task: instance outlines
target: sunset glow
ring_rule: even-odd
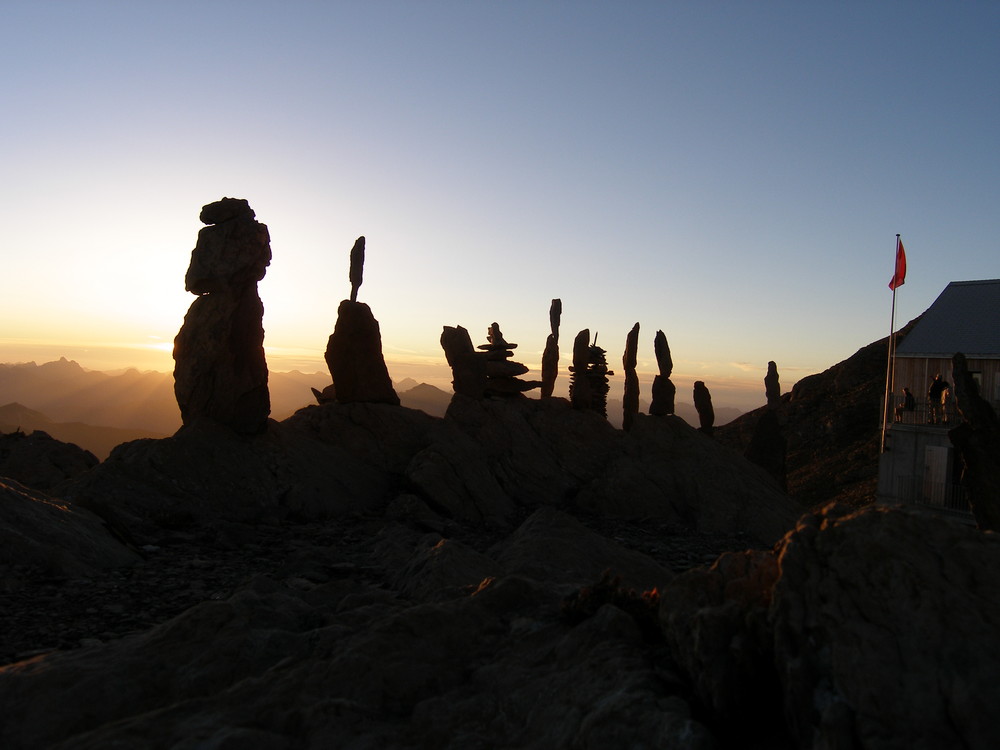
[[[777,362],[784,390],[887,334],[895,233],[903,234],[911,267],[897,300],[898,322],[922,313],[949,280],[998,277],[997,144],[1000,7],[989,4],[953,8],[930,3],[842,6],[631,4],[337,3],[147,4],[7,3],[0,35],[8,115],[1,124],[4,293],[0,297],[0,362],[73,358],[89,369],[172,369],[171,345],[193,298],[183,287],[201,206],[225,196],[245,197],[270,232],[273,261],[260,286],[270,368],[326,372],[323,353],[340,301],[348,295],[348,253],[356,237],[367,236],[366,277],[359,296],[379,319],[390,375],[447,387],[451,377],[438,341],[443,325],[463,325],[478,345],[494,320],[537,376],[552,297],[563,299],[561,379],[565,379],[573,335],[588,327],[619,369],[626,333],[640,321],[639,371],[648,383],[654,370],[652,335],[664,329],[673,354],[678,397],[689,399],[692,380],[705,380],[718,404],[750,409],[764,402],[762,381],[769,359]]]

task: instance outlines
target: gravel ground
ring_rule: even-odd
[[[234,524],[168,533],[142,548],[143,559],[129,569],[109,570],[89,578],[54,578],[24,566],[0,566],[0,665],[57,649],[67,650],[144,631],[205,600],[224,599],[256,576],[265,576],[294,585],[309,585],[298,577],[305,560],[311,581],[335,577],[356,577],[379,585],[388,578],[375,551],[377,532],[386,524],[384,517],[353,517],[328,522],[253,527]],[[746,536],[700,534],[657,522],[647,523],[583,516],[578,519],[591,530],[644,554],[676,572],[711,563],[723,552],[759,546]],[[483,552],[506,534],[483,528],[449,526],[444,534]]]

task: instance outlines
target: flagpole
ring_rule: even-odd
[[[894,338],[895,302],[897,285],[895,274],[892,286],[892,300],[891,309],[890,332],[888,341],[885,392],[881,436],[880,453],[884,453],[886,449],[886,430],[888,419],[890,398],[894,384]],[[898,260],[900,244],[900,234],[896,234],[896,256]]]

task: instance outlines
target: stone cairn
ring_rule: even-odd
[[[606,351],[597,345],[597,333],[592,344],[589,329],[584,329],[578,333],[574,341],[573,364],[569,369],[571,373],[570,398],[573,407],[577,409],[595,411],[607,417],[607,396],[609,389],[608,377],[615,374],[607,368]]]
[[[350,253],[350,266],[351,298],[340,302],[334,331],[329,338],[325,358],[334,383],[321,392],[314,391],[318,401],[323,403],[335,400],[339,403],[380,403],[399,405],[400,401],[394,389],[383,357],[380,328],[368,305],[357,301],[358,291],[363,279],[363,267],[365,255],[365,237],[361,236],[356,241]]]
[[[710,393],[707,387],[703,381],[695,381],[693,385],[693,398],[695,407],[699,416],[700,430],[707,435],[712,436],[714,428],[714,420],[715,416]]]
[[[208,226],[200,230],[185,278],[185,289],[198,295],[185,316],[183,325],[174,341],[174,389],[184,425],[203,417],[227,426],[241,434],[253,435],[265,432],[270,409],[267,366],[263,346],[263,306],[257,290],[257,282],[263,278],[271,259],[268,228],[255,220],[255,214],[245,199],[224,198],[203,207],[199,219]]]
[[[561,299],[552,299],[549,314],[551,332],[547,338],[542,358],[542,376],[541,397],[546,398],[553,396],[554,386],[558,372],[559,349],[558,345],[559,331],[562,309]]]
[[[625,350],[623,355],[624,383],[623,408],[623,427],[626,431],[631,429],[639,410],[639,383],[636,371],[637,363],[637,351],[640,326],[637,321],[627,336]]]
[[[543,382],[522,380],[518,376],[528,372],[528,367],[511,359],[517,344],[507,342],[504,338],[498,323],[494,322],[487,330],[487,343],[478,346],[479,352],[473,348],[468,331],[462,327],[444,327],[440,342],[453,372],[453,386],[455,393],[479,399],[486,397],[515,397],[535,388],[542,387]]]
[[[658,367],[658,373],[654,378],[651,391],[651,403],[649,409],[650,415],[661,416],[675,414],[675,401],[676,389],[670,378],[672,371],[672,358],[666,338],[662,330],[658,330],[654,338],[654,351]]]
[[[763,413],[758,420],[749,444],[744,455],[751,462],[765,469],[778,483],[783,490],[787,491],[787,472],[786,467],[787,441],[783,433],[779,407],[781,403],[779,378],[776,363],[770,360],[764,380],[767,404]]]
[[[764,380],[766,400],[769,410],[777,409],[780,405],[781,399],[781,395],[779,379],[776,363],[769,360]]]

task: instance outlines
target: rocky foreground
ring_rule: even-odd
[[[107,461],[41,493],[11,480],[0,480],[0,578],[6,667],[0,668],[0,746],[7,748],[594,748],[627,747],[989,748],[1000,742],[992,710],[1000,698],[995,642],[1000,626],[1000,544],[994,534],[901,509],[827,507],[804,516],[764,472],[678,419],[640,417],[627,434],[558,400],[456,401],[443,421],[401,407],[356,404],[312,406],[252,438],[206,424],[189,425],[171,439],[124,444]]]

